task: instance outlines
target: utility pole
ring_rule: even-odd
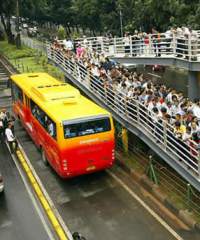
[[[20,24],[19,9],[19,0],[16,0],[16,15],[17,19],[16,26],[16,30],[17,34],[16,39],[16,46],[17,48],[21,48],[21,44],[20,31]]]
[[[123,37],[123,18],[120,4],[119,6],[119,10],[120,20],[120,27],[121,37]]]

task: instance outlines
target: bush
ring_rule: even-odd
[[[58,39],[61,40],[65,39],[66,33],[65,28],[63,26],[59,26],[58,33],[57,32],[58,36]]]

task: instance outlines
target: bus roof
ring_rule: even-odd
[[[29,97],[55,121],[59,121],[70,120],[78,118],[83,118],[97,115],[101,115],[110,114],[104,109],[100,107],[85,97],[80,94],[79,90],[78,90],[69,84],[63,83],[57,80],[46,73],[30,73],[26,74],[22,74],[12,75],[11,78],[23,91]]]

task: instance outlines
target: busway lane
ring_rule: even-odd
[[[36,174],[32,166],[27,158],[25,153],[22,148],[20,144],[19,143],[19,148],[16,152],[16,155],[31,185],[31,186],[35,193],[45,213],[45,215],[49,220],[54,232],[59,240],[68,240],[72,239],[71,233],[69,232],[67,228],[66,227],[66,232],[63,228],[63,227],[60,222],[58,217],[55,212],[55,210],[50,201],[49,197],[46,192]]]
[[[0,144],[0,169],[4,178],[5,187],[5,191],[0,197],[0,239],[5,240],[20,240],[25,239],[32,240],[39,239],[44,240],[48,240],[52,238],[51,232],[46,231],[44,224],[39,216],[35,206],[27,190],[16,166],[5,144]]]
[[[39,186],[28,166],[20,150],[17,151],[16,155],[11,155],[5,143],[0,143],[0,170],[4,178],[5,186],[5,194],[2,194],[0,200],[0,231],[1,229],[0,239],[4,240],[13,239],[44,239],[52,240],[56,239],[69,240],[63,233],[61,228],[60,228],[56,218],[44,196],[42,194]],[[0,89],[0,109],[4,108],[11,113],[11,94],[10,89]],[[13,171],[19,179],[15,180],[12,177]],[[13,188],[13,185],[16,192],[11,194],[10,193]],[[54,225],[49,223],[49,219],[53,220]],[[17,216],[21,215],[22,219],[18,220]],[[27,174],[24,169],[29,170]],[[12,170],[8,167],[12,165]],[[34,192],[34,187],[38,190]],[[31,185],[33,180],[36,181]],[[17,185],[18,181],[21,185]],[[26,218],[22,216],[26,214]],[[39,197],[37,194],[40,191]],[[27,204],[29,207],[25,208]],[[38,228],[37,223],[40,227]],[[34,211],[34,214],[31,212]]]
[[[104,239],[113,240],[120,240],[126,238],[126,240],[143,239],[161,239],[165,240],[177,239],[153,217],[136,201],[130,195],[117,181],[104,171],[99,173],[77,177],[72,179],[64,180],[58,177],[50,167],[46,167],[42,162],[40,154],[29,137],[20,125],[17,126],[17,135],[29,159],[59,213],[71,232],[76,231],[80,232],[89,240],[97,239],[98,240]]]

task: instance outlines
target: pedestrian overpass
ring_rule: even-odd
[[[156,123],[152,121],[152,116],[144,105],[135,100],[129,103],[126,101],[126,97],[120,92],[113,90],[111,86],[105,86],[100,82],[82,65],[73,58],[68,58],[60,51],[52,50],[50,46],[47,46],[47,55],[49,60],[63,71],[67,79],[68,79],[94,101],[105,108],[110,111],[115,119],[143,141],[157,154],[164,160],[185,179],[199,191],[200,191],[200,154],[197,150],[192,149],[195,154],[191,157],[190,149],[186,148],[181,142],[176,139],[171,131],[171,126]],[[175,59],[171,57],[166,58],[162,57],[155,59],[148,57],[121,57],[114,55],[112,59],[121,59],[125,62],[143,63],[143,60],[152,64],[158,62],[162,59],[168,63],[174,63],[174,61],[181,64],[187,64],[184,66],[190,66],[191,63],[180,59]],[[198,65],[200,70],[200,62],[196,61],[193,66]]]
[[[111,59],[119,63],[124,64],[149,65],[154,65],[173,66],[184,69],[188,71],[188,98],[193,99],[200,97],[200,32],[196,31],[195,35],[183,36],[181,37],[174,34],[170,36],[166,37],[164,33],[160,34],[159,41],[154,34],[149,34],[145,36],[141,36],[140,39],[135,36],[124,37],[120,38],[114,38],[110,39],[103,37],[83,38],[76,41],[88,49],[94,50],[99,53],[103,53]]]

